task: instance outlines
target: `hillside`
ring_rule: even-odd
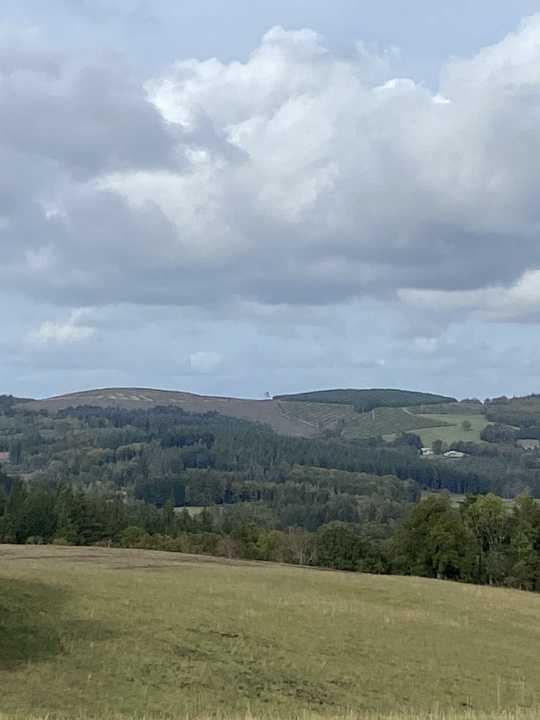
[[[413,578],[373,576],[133,550],[24,546],[0,546],[0,681],[2,689],[2,710],[7,716],[96,717],[177,717],[242,716],[282,718],[305,717],[333,718],[351,713],[445,710],[498,711],[540,707],[540,596],[527,593]]]
[[[204,396],[170,391],[136,389],[94,390],[27,403],[0,411],[0,452],[8,455],[8,473],[55,483],[60,478],[90,489],[127,492],[131,496],[142,483],[166,480],[187,490],[195,481],[194,472],[209,470],[213,475],[196,501],[191,497],[186,500],[189,505],[228,502],[230,482],[242,472],[243,489],[256,468],[256,482],[283,482],[292,464],[412,478],[424,489],[446,489],[454,493],[494,492],[509,499],[525,492],[540,498],[540,453],[534,451],[540,441],[540,413],[517,416],[512,427],[504,426],[506,403],[487,404],[471,401],[404,407],[383,407],[357,412],[352,405],[274,400],[250,400]],[[463,454],[458,461],[420,457],[420,446],[430,446],[436,439]],[[183,490],[172,492],[178,505],[182,505]],[[260,495],[261,488],[247,491],[249,500]],[[163,498],[164,485],[157,494]]]
[[[367,411],[379,407],[410,407],[422,405],[436,404],[456,402],[455,398],[427,393],[417,392],[398,389],[330,389],[301,393],[275,396],[275,399],[288,401],[326,403],[344,405],[352,405],[356,410]]]
[[[446,425],[441,420],[416,415],[406,411],[401,406],[439,403],[451,400],[442,396],[395,390],[367,391],[322,391],[299,396],[278,396],[272,400],[258,400],[198,395],[184,392],[134,388],[111,388],[79,392],[26,403],[24,409],[57,411],[76,406],[118,407],[129,409],[148,409],[159,406],[175,406],[192,413],[216,412],[225,416],[265,424],[280,434],[296,437],[312,437],[339,429],[345,438],[361,438]],[[380,403],[375,412],[364,412],[368,405],[374,402]]]
[[[192,413],[201,413],[216,412],[229,417],[266,424],[278,433],[293,436],[310,437],[318,433],[318,428],[307,422],[289,416],[281,402],[270,400],[259,400],[206,396],[183,392],[140,388],[110,388],[86,391],[53,397],[47,399],[34,401],[25,405],[25,409],[56,411],[76,406],[119,407],[129,409],[148,409],[159,406],[175,406]]]

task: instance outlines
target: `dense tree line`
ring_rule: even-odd
[[[508,398],[504,396],[486,401],[484,406],[487,419],[494,423],[507,426],[507,428],[517,430],[517,437],[523,437],[536,438],[540,429],[540,395],[536,394],[532,394],[524,397]]]
[[[482,443],[456,443],[452,447],[467,454],[457,462],[442,456],[421,458],[421,439],[413,433],[405,433],[388,442],[381,438],[347,441],[338,436],[308,439],[279,436],[266,427],[212,413],[196,416],[173,406],[134,411],[120,408],[79,407],[52,414],[27,410],[15,397],[0,398],[0,450],[9,452],[8,472],[0,470],[0,542],[32,542],[131,546],[316,565],[346,570],[411,574],[540,590],[540,506],[528,496],[540,497],[540,450],[523,450],[514,443],[520,437],[534,437],[533,417],[540,399],[536,396],[519,400],[496,399],[486,404],[488,414],[495,422],[484,431]],[[445,490],[468,497],[459,505],[441,493]],[[490,493],[519,499],[511,507]],[[419,503],[421,489],[438,493]]]
[[[1,473],[0,478],[0,542],[75,544],[84,545],[99,544],[167,550],[313,565],[344,570],[417,575],[540,591],[540,504],[527,496],[522,496],[510,507],[494,495],[469,496],[457,507],[447,495],[432,496],[408,508],[408,512],[393,519],[378,515],[376,502],[353,522],[347,519],[322,522],[311,531],[293,524],[285,526],[272,508],[261,503],[245,503],[204,509],[194,516],[184,509],[178,513],[170,500],[160,508],[141,501],[127,501],[122,497],[91,494],[64,484],[53,487],[40,483],[25,483]]]
[[[457,463],[442,457],[427,460],[419,456],[420,439],[412,433],[404,434],[391,444],[380,438],[349,441],[337,437],[308,439],[280,436],[263,426],[211,413],[204,415],[193,415],[174,407],[158,407],[148,411],[113,408],[80,407],[51,414],[20,410],[0,414],[0,450],[9,450],[11,461],[17,471],[47,482],[65,482],[96,491],[126,490],[130,495],[161,504],[172,495],[176,505],[236,502],[254,494],[253,484],[284,483],[295,467],[316,468],[385,477],[392,475],[404,482],[411,481],[426,490],[445,490],[460,494],[493,492],[505,497],[515,497],[523,491],[540,498],[540,453],[520,450],[504,436],[490,438],[494,443],[467,443],[467,457]]]
[[[510,510],[500,498],[490,494],[482,497],[469,497],[458,507],[453,506],[448,497],[431,497],[416,506],[411,516],[398,532],[394,543],[395,555],[393,559],[394,566],[410,574],[496,585],[504,585],[536,591],[540,591],[540,504],[527,496],[520,496]]]

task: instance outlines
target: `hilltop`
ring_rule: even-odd
[[[367,411],[379,407],[409,407],[457,402],[456,398],[434,394],[397,389],[330,389],[285,395],[277,395],[274,399],[290,401],[324,403],[346,405],[352,405],[356,410]]]
[[[25,403],[24,409],[56,411],[79,406],[116,407],[131,409],[147,409],[160,406],[173,406],[192,413],[216,412],[224,416],[265,424],[281,435],[309,438],[337,430],[346,438],[366,437],[404,432],[448,425],[448,418],[432,417],[410,412],[408,408],[414,409],[444,407],[451,402],[457,404],[456,399],[438,395],[400,390],[325,390],[296,395],[281,395],[262,400],[209,396],[177,391],[140,388],[106,388],[73,393]]]
[[[160,406],[173,406],[189,412],[201,414],[213,412],[229,417],[266,424],[277,432],[285,435],[309,437],[317,434],[317,428],[296,418],[289,416],[286,410],[286,404],[272,400],[259,400],[209,396],[177,391],[141,388],[106,388],[67,394],[36,401],[26,404],[26,409],[55,411],[78,406],[117,407],[129,409],[148,409]]]
[[[343,717],[355,714],[448,710],[489,711],[539,707],[540,695],[540,597],[529,593],[413,578],[375,576],[136,550],[22,546],[0,546],[0,677],[3,713],[26,718],[33,713],[49,717],[217,717]]]

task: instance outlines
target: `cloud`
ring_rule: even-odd
[[[88,325],[81,324],[81,320],[88,312],[84,309],[72,310],[67,320],[63,321],[54,321],[48,320],[41,323],[38,329],[30,334],[30,340],[36,343],[43,344],[65,344],[78,343],[92,337],[95,333],[95,328]]]
[[[38,300],[68,306],[112,304],[214,306],[240,301],[246,306],[328,306],[368,297],[392,302],[424,292],[490,294],[489,288],[509,288],[540,264],[538,188],[540,167],[532,160],[540,154],[540,15],[526,20],[516,32],[473,57],[448,62],[436,92],[395,74],[396,52],[391,50],[377,54],[362,45],[348,58],[330,52],[321,36],[311,30],[270,29],[246,61],[179,60],[160,75],[142,82],[116,57],[90,62],[33,49],[31,33],[23,54],[14,48],[0,66],[0,282]]]
[[[215,352],[200,351],[190,354],[189,359],[191,369],[197,372],[208,373],[218,369],[222,363],[223,359],[222,354]]]
[[[540,321],[540,269],[526,271],[517,281],[509,286],[490,287],[466,291],[422,290],[414,289],[404,289],[399,291],[399,299],[410,307],[433,314],[446,315],[453,317],[459,314],[472,313],[485,320],[507,322]]]
[[[540,19],[537,15],[491,47],[446,64],[437,88],[429,89],[406,75],[396,50],[378,51],[361,43],[345,57],[328,48],[324,38],[311,30],[271,29],[244,61],[180,59],[151,77],[141,77],[118,55],[63,54],[40,28],[0,28],[0,305],[7,307],[0,344],[0,368],[7,392],[47,394],[93,386],[133,385],[173,387],[204,393],[254,395],[336,386],[403,386],[447,393],[492,395],[529,391],[540,382],[540,342],[524,323],[540,323],[539,155],[540,147]],[[122,45],[117,17],[120,4],[55,2],[93,14],[102,40],[105,30]],[[55,14],[59,33],[76,22],[76,15]]]

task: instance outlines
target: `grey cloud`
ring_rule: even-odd
[[[472,58],[449,63],[437,95],[407,79],[383,77],[392,70],[387,60],[362,52],[348,59],[332,54],[315,32],[272,29],[246,62],[181,61],[143,86],[115,59],[88,65],[66,58],[51,70],[30,67],[0,74],[0,151],[18,172],[0,171],[4,222],[0,226],[3,282],[35,296],[71,306],[117,303],[189,305],[218,304],[238,299],[265,304],[327,305],[362,297],[394,298],[400,288],[474,291],[492,285],[507,286],[540,261],[536,231],[539,218],[534,189],[540,182],[536,158],[540,149],[539,117],[540,16],[527,21],[518,32]]]
[[[0,74],[0,136],[2,145],[25,153],[34,158],[42,158],[60,164],[63,169],[80,177],[89,177],[105,171],[167,166],[173,164],[174,137],[162,117],[147,100],[140,85],[118,61],[112,57],[107,61],[84,66],[67,61],[54,72],[48,72],[40,59],[37,67],[24,65]]]

